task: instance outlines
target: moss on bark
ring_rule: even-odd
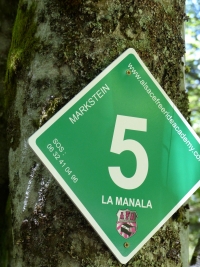
[[[33,2],[29,8],[27,2],[20,0],[19,2],[17,14],[15,22],[12,33],[12,40],[7,62],[7,68],[5,80],[6,89],[5,102],[5,107],[9,109],[16,96],[16,84],[17,80],[22,73],[20,73],[20,70],[25,68],[31,60],[32,56],[36,49],[38,40],[35,35],[37,29],[37,25],[34,19],[35,11],[36,8]]]
[[[4,109],[4,98],[5,88],[4,79],[6,71],[6,61],[9,48],[11,40],[11,32],[15,17],[16,13],[17,5],[18,0],[0,0],[0,134],[0,173],[0,266],[4,267],[8,267],[12,254],[12,237],[11,233],[12,229],[11,224],[11,214],[9,198],[9,192],[8,163],[8,159],[7,136],[6,138],[7,130],[7,118],[6,113]]]

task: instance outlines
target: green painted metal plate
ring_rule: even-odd
[[[94,228],[121,263],[126,264],[133,256],[170,217],[193,193],[199,186],[200,160],[200,143],[197,136],[173,103],[148,70],[135,51],[129,48],[56,114],[29,139],[29,144],[53,175],[58,182]]]

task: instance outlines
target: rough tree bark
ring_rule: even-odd
[[[17,267],[45,267],[49,266],[70,267],[100,267],[123,266],[115,258],[55,181],[31,150],[27,143],[29,136],[33,133],[59,109],[127,48],[132,47],[137,51],[155,77],[186,118],[188,118],[188,102],[183,83],[183,67],[184,43],[182,33],[184,18],[184,0],[129,0],[125,1],[119,0],[72,0],[45,0],[41,1],[27,0],[20,0],[15,25],[13,29],[13,37],[7,64],[6,83],[7,88],[6,103],[9,120],[8,133],[10,192],[12,203],[13,256],[10,260],[10,266]],[[135,256],[126,266],[133,267],[159,267],[188,266],[187,257],[187,242],[183,240],[188,223],[185,214],[187,207],[183,206]]]
[[[5,267],[8,263],[8,259],[11,255],[10,252],[12,251],[11,246],[12,242],[11,237],[11,228],[10,223],[11,219],[10,212],[9,190],[8,185],[9,184],[8,177],[8,159],[7,154],[8,154],[6,138],[6,126],[7,124],[6,119],[6,115],[4,109],[4,99],[5,87],[4,80],[6,69],[6,62],[12,35],[12,29],[16,13],[17,7],[17,1],[7,0],[9,1],[0,0],[0,266]]]

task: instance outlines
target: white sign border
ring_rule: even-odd
[[[42,152],[39,148],[36,143],[37,138],[43,133],[63,115],[68,110],[78,101],[100,81],[114,68],[126,57],[130,54],[133,54],[137,59],[143,68],[150,77],[160,91],[178,115],[198,142],[200,144],[199,138],[191,127],[174,104],[144,64],[136,52],[133,48],[129,48],[121,55],[114,61],[93,80],[81,91],[60,110],[49,120],[36,132],[29,138],[28,142],[30,146],[41,160],[46,166],[55,178],[60,185],[85,217],[115,256],[122,264],[126,264],[143,246],[161,227],[187,200],[200,186],[200,180],[195,185],[163,219],[146,237],[128,256],[124,257],[115,246],[104,232],[102,229],[71,189],[66,183],[54,167]]]

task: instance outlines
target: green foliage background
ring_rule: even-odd
[[[186,0],[186,8],[187,16],[189,16],[185,29],[186,29],[186,81],[190,102],[191,118],[191,122],[197,134],[200,136],[200,122],[199,124],[200,118],[200,78],[200,0]]]
[[[191,123],[196,133],[200,136],[200,0],[186,0],[186,13],[189,18],[185,25],[186,43],[186,88],[188,92],[189,98],[191,117],[190,116]],[[200,188],[190,199],[190,254],[192,258],[192,256],[194,249],[200,237]]]

